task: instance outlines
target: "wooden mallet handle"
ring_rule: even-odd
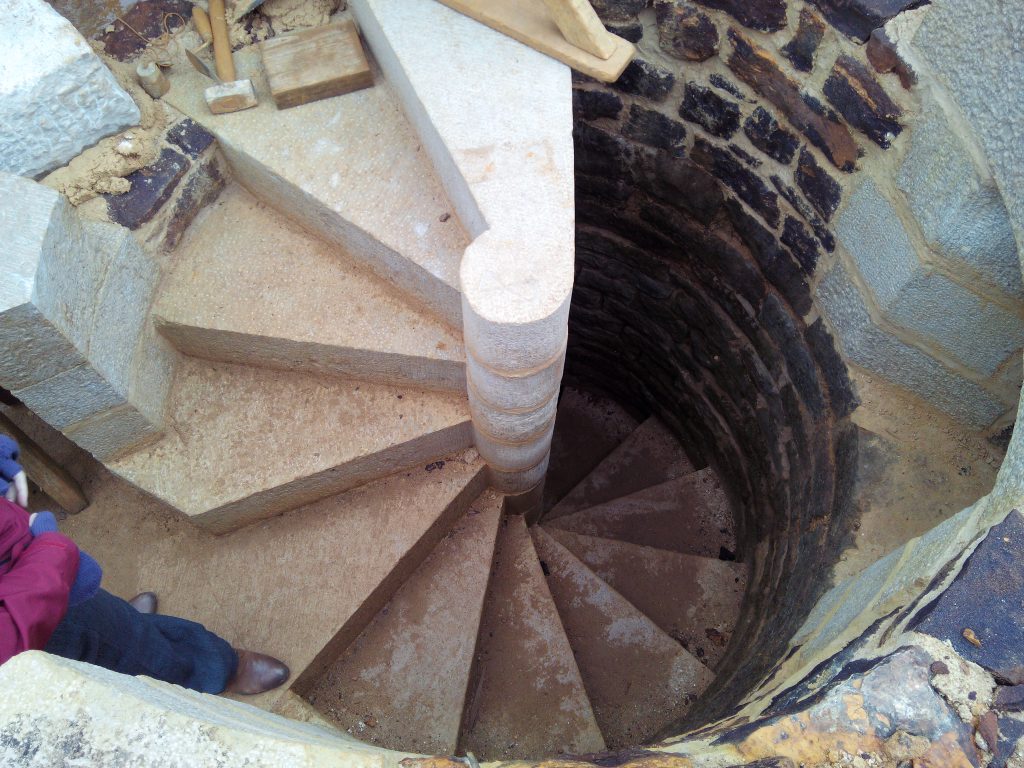
[[[192,19],[197,32],[206,44],[212,43],[213,36],[210,18],[205,10],[197,6],[193,6],[192,13]]]
[[[224,82],[231,82],[236,80],[235,66],[233,62],[225,12],[224,0],[209,0],[209,13],[212,31],[215,62],[218,77]]]

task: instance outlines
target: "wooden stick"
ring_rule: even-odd
[[[4,414],[0,413],[0,433],[6,433],[20,445],[20,461],[27,476],[68,513],[75,514],[83,510],[89,503],[78,483]]]
[[[204,10],[198,6],[193,6],[192,13],[192,19],[197,32],[206,44],[212,43],[213,38],[213,33],[210,18]]]
[[[618,47],[615,39],[605,28],[588,0],[543,0],[555,23],[567,41],[577,47],[604,60],[609,59]]]
[[[236,74],[232,56],[229,36],[226,21],[224,0],[209,0],[209,15],[211,24],[216,70],[219,78],[224,82],[232,82],[236,80]]]

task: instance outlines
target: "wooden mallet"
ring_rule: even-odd
[[[237,79],[231,51],[225,12],[224,0],[209,0],[209,16],[197,7],[193,7],[193,20],[197,30],[204,41],[204,48],[212,42],[214,54],[217,84],[209,87],[203,92],[210,111],[215,114],[235,112],[256,106],[258,102],[251,79]],[[193,52],[189,51],[189,59],[196,68],[208,75],[212,76],[207,67],[200,62]]]

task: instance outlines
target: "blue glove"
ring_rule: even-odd
[[[79,550],[80,561],[75,581],[71,588],[69,596],[69,605],[73,606],[88,600],[98,592],[102,578],[102,570],[97,561],[83,551]],[[46,532],[58,532],[58,525],[55,517],[51,512],[44,511],[36,514],[30,526],[33,537]]]
[[[16,442],[7,435],[0,435],[0,495],[5,495],[16,475],[21,472],[22,468],[18,462],[20,451]]]

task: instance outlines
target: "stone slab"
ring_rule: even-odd
[[[713,669],[724,654],[740,611],[747,583],[747,566],[738,563],[688,555],[607,539],[576,534],[555,528],[544,528],[547,533],[576,557],[598,576],[704,664]]]
[[[246,705],[143,678],[125,677],[98,667],[33,651],[18,656],[0,670],[0,688],[6,691],[31,691],[31,695],[5,696],[0,709],[0,763],[36,768],[47,766],[84,764],[119,768],[166,768],[170,766],[235,765],[253,768],[384,768],[382,757],[349,738],[326,729],[267,714]]]
[[[523,518],[515,515],[507,518],[499,534],[493,574],[482,622],[476,672],[472,681],[460,752],[470,751],[484,760],[545,757],[556,753],[581,754],[603,751],[605,746],[578,669]],[[559,717],[550,717],[552,711],[559,711]]]
[[[914,393],[960,422],[979,429],[990,425],[1012,406],[999,400],[997,396],[945,367],[932,357],[881,329],[874,323],[861,296],[841,262],[837,262],[821,283],[818,294],[823,310],[835,330],[847,359],[857,365],[874,372]]]
[[[301,693],[349,646],[486,489],[482,462],[468,462],[449,456],[428,470],[420,466],[219,537],[197,527],[172,510],[112,477],[90,486],[90,507],[61,523],[62,530],[105,566],[105,588],[125,597],[147,589],[159,593],[161,612],[197,620],[236,646],[264,651],[285,660],[293,672],[291,687]],[[282,691],[244,700],[269,710],[275,707]]]
[[[1018,317],[923,264],[896,211],[871,180],[866,180],[851,196],[837,222],[838,238],[850,253],[885,317],[896,326],[902,327],[937,345],[941,352],[984,377],[991,376],[1008,355],[1024,346],[1024,322]]]
[[[0,140],[0,170],[35,178],[65,164],[81,152],[105,137],[139,122],[139,109],[77,30],[44,0],[10,0],[0,21],[0,39],[5,40],[5,53],[0,65],[0,113],[5,117],[5,129]]]
[[[994,182],[979,173],[962,139],[957,136],[939,107],[932,103],[913,127],[909,150],[900,168],[897,181],[930,247],[946,259],[964,264],[987,280],[1018,300],[1024,299],[1020,262],[1017,245],[1002,196]]]
[[[463,519],[459,521],[357,639],[315,684],[306,696],[331,722],[368,742],[385,748],[429,754],[453,754],[456,748],[504,497],[489,491],[475,501]]]
[[[728,501],[717,477],[709,468],[640,491],[557,518],[543,521],[547,526],[581,534],[625,541],[635,544],[704,557],[735,557],[734,523]]]
[[[583,479],[591,470],[636,429],[639,423],[611,399],[566,386],[560,394],[551,451],[551,457],[544,490],[544,511],[548,510]]]
[[[189,516],[195,522],[221,532],[348,489],[415,464],[426,464],[450,452],[469,447],[472,441],[466,398],[454,394],[395,388],[356,381],[187,359],[179,367],[168,408],[169,435],[160,443],[109,465],[112,471]]]
[[[1024,607],[1024,565],[1021,555],[1024,550],[1024,515],[1014,509],[1004,521],[992,528],[971,556],[957,577],[934,602],[924,607],[913,620],[912,626],[915,630],[950,642],[958,654],[990,671],[999,680],[1013,685],[1024,684],[1024,626],[1019,619]],[[979,645],[969,642],[963,634],[968,628],[973,632]]]
[[[546,571],[548,584],[578,664],[597,720],[609,749],[615,749],[646,742],[667,725],[682,718],[698,695],[709,685],[714,676],[710,670],[540,528],[534,528],[534,539],[541,562]]]
[[[694,468],[676,439],[658,419],[651,417],[645,421],[550,510],[546,519],[554,519],[570,513],[637,492],[647,487],[693,472]]]
[[[281,111],[274,106],[256,47],[235,53],[238,78],[251,78],[260,102],[257,107],[229,115],[210,115],[201,93],[208,82],[182,59],[171,70],[172,89],[164,99],[215,135],[237,179],[257,197],[353,257],[419,301],[455,327],[461,327],[458,267],[469,240],[455,211],[390,87],[376,74],[374,87]],[[309,125],[323,127],[311,141]]]
[[[235,184],[200,216],[181,243],[174,270],[163,287],[153,312],[159,329],[182,351],[193,356],[267,367],[340,375],[380,382],[465,392],[464,348],[459,334],[333,247],[312,236]]]

